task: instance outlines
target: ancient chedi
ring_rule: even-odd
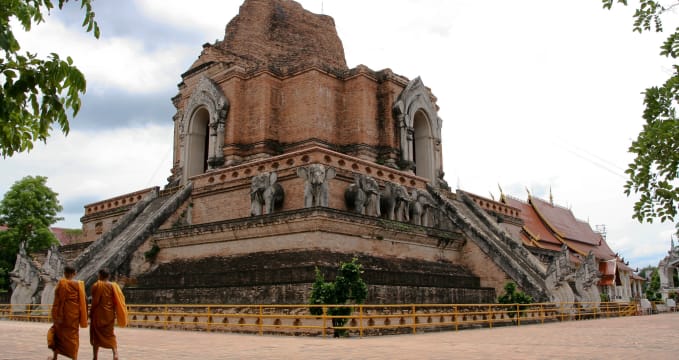
[[[510,279],[539,300],[574,299],[574,294],[565,275],[569,255],[556,251],[544,264],[498,225],[496,216],[480,207],[468,193],[451,193],[443,180],[441,126],[436,98],[419,77],[411,80],[387,70],[374,71],[363,65],[348,69],[332,17],[307,12],[298,3],[288,0],[245,0],[237,16],[228,24],[224,40],[205,45],[197,61],[183,74],[175,104],[172,176],[166,189],[150,188],[87,205],[82,220],[85,239],[82,243],[62,247],[57,255],[76,264],[79,278],[93,284],[99,267],[111,268],[118,279],[125,282],[124,291],[129,303],[306,303],[317,267],[331,277],[340,262],[356,257],[364,265],[370,303],[494,303],[497,294]],[[496,201],[492,208],[518,223],[518,210]],[[31,284],[22,274],[22,284]]]

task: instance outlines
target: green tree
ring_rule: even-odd
[[[651,278],[654,271],[658,272],[657,271],[657,267],[654,267],[649,265],[643,268],[639,271],[639,276],[644,278],[645,279],[649,279]],[[648,288],[650,281],[644,281],[642,284],[642,292],[645,293]]]
[[[54,244],[58,244],[57,240],[50,230],[50,226],[61,219],[57,215],[62,209],[57,198],[57,194],[46,185],[47,178],[39,176],[27,176],[13,184],[0,202],[0,224],[7,226],[7,230],[0,232],[0,272],[4,278],[0,288],[7,289],[9,284],[8,279],[8,273],[13,269],[17,254],[22,243],[27,252],[43,250]]]
[[[650,281],[645,291],[646,297],[649,301],[657,301],[662,300],[662,296],[660,292],[660,280],[659,273],[657,268],[655,268],[652,273]]]
[[[323,315],[323,307],[319,305],[340,305],[349,303],[362,304],[365,300],[367,296],[367,286],[360,276],[363,272],[361,265],[355,257],[351,262],[341,263],[336,278],[334,282],[326,282],[323,275],[318,268],[315,269],[316,275],[310,298],[310,305],[315,305],[310,308],[311,315]],[[334,316],[347,316],[351,315],[352,307],[329,307],[327,310],[327,315]],[[335,330],[334,337],[346,336],[346,330],[336,328],[346,325],[347,318],[333,318],[332,323]]]
[[[12,30],[10,21],[16,19],[25,31],[30,31],[33,24],[40,24],[56,5],[61,9],[70,0],[3,0],[0,6],[0,85],[0,154],[4,157],[11,156],[17,152],[30,151],[35,141],[46,141],[53,124],[57,124],[65,135],[69,133],[68,109],[72,110],[72,117],[77,114],[81,106],[80,96],[86,92],[86,83],[84,75],[74,66],[71,58],[61,59],[58,54],[52,53],[45,59],[39,59],[36,54],[28,53],[20,54],[21,47]],[[85,13],[83,25],[89,33],[91,30],[97,39],[100,34],[98,25],[94,20],[95,14],[92,9],[91,0],[79,0]]]
[[[679,120],[675,111],[679,100],[679,65],[674,63],[672,74],[663,84],[647,88],[643,93],[645,109],[643,113],[644,127],[628,150],[636,157],[626,171],[629,178],[625,185],[625,192],[628,196],[634,193],[640,196],[634,207],[634,218],[641,222],[645,221],[650,222],[658,218],[661,222],[673,221],[677,215],[679,199]],[[676,1],[666,6],[657,1],[647,0],[639,0],[633,18],[633,31],[641,33],[645,31],[663,32],[663,16],[679,5]],[[676,60],[679,56],[679,26],[670,32],[660,49],[660,55]],[[627,5],[628,0],[602,0],[604,8],[610,9],[615,2]]]
[[[498,297],[498,303],[503,304],[529,304],[533,302],[532,296],[526,294],[522,291],[518,291],[515,282],[509,282],[505,284],[504,289],[505,293]],[[508,314],[512,319],[516,314],[516,312],[508,312]],[[527,307],[522,305],[519,309],[520,311]]]

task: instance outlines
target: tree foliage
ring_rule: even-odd
[[[650,301],[658,301],[662,300],[662,296],[660,292],[660,280],[659,273],[657,267],[652,272],[650,281],[645,291],[646,298]]]
[[[504,289],[505,293],[498,297],[498,303],[503,304],[528,304],[533,303],[533,298],[522,291],[517,290],[517,285],[513,282],[509,282],[505,284]],[[516,312],[509,312],[508,315],[513,318],[516,314]],[[524,310],[525,306],[520,306],[520,310]]]
[[[69,130],[68,109],[72,110],[72,117],[77,114],[81,106],[80,96],[86,92],[86,83],[84,75],[74,66],[71,58],[62,59],[58,54],[52,53],[44,60],[29,52],[20,54],[21,47],[12,30],[11,21],[16,19],[25,31],[30,31],[33,25],[40,24],[56,5],[60,10],[70,0],[3,0],[0,7],[0,154],[4,157],[11,156],[17,152],[30,151],[35,141],[46,141],[53,124],[57,124],[64,134],[68,134]],[[85,13],[82,25],[88,32],[93,32],[95,37],[99,38],[100,33],[91,4],[91,0],[79,0]]]
[[[645,109],[643,113],[644,127],[628,150],[636,156],[626,171],[629,178],[625,185],[625,192],[628,196],[634,193],[641,196],[634,206],[634,218],[641,222],[645,221],[650,222],[657,218],[662,222],[676,220],[679,203],[679,120],[676,113],[676,109],[679,99],[679,65],[673,64],[671,75],[663,84],[647,88],[643,93]],[[641,33],[645,31],[664,32],[662,17],[679,5],[676,1],[668,5],[663,5],[659,1],[639,0],[633,18],[633,31]],[[673,59],[679,58],[679,26],[668,34],[668,36],[660,47],[660,55]],[[604,8],[610,9],[615,2],[628,5],[628,0],[602,0]]]
[[[50,230],[50,226],[63,218],[57,216],[62,209],[57,197],[58,194],[51,190],[46,184],[47,178],[39,176],[27,176],[13,184],[0,202],[0,223],[8,228],[0,233],[0,271],[4,276],[4,283],[0,283],[0,287],[8,287],[7,274],[13,269],[17,254],[22,243],[23,243],[27,252],[43,250],[54,244],[58,244],[57,240]]]
[[[310,308],[311,315],[323,315],[323,307],[319,305],[340,305],[349,303],[360,304],[364,302],[367,296],[367,286],[360,276],[363,272],[361,265],[355,257],[351,262],[341,263],[336,278],[334,282],[326,282],[323,275],[317,267],[316,270],[316,277],[312,289],[310,300],[310,305],[315,305]],[[327,308],[327,315],[334,316],[346,316],[350,315],[352,311],[352,307],[333,306]],[[335,328],[344,326],[347,320],[346,318],[333,318],[332,323]],[[334,334],[335,338],[346,334],[346,330],[336,329]]]

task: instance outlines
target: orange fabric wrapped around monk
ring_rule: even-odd
[[[88,326],[87,315],[87,305],[84,284],[82,281],[71,280],[72,276],[60,279],[55,289],[55,297],[51,313],[53,321],[53,334],[52,343],[47,346],[57,354],[61,354],[71,358],[77,358],[79,343],[79,326],[84,328]]]
[[[117,350],[117,344],[116,337],[114,333],[114,326],[117,320],[117,325],[123,327],[127,325],[127,311],[124,296],[118,284],[99,279],[91,288],[91,310],[90,341],[91,345],[96,348],[102,347]]]

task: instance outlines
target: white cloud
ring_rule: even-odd
[[[108,37],[104,34],[98,39],[80,29],[69,29],[56,19],[50,20],[35,27],[29,32],[19,32],[15,34],[24,50],[38,53],[42,58],[53,52],[73,58],[75,64],[85,75],[88,82],[88,91],[102,92],[116,89],[133,93],[148,93],[166,90],[175,87],[187,65],[187,60],[195,57],[196,47],[189,47],[179,44],[156,48],[151,51],[142,39],[115,37]]]
[[[163,186],[169,173],[172,159],[171,148],[172,126],[149,125],[141,128],[129,128],[97,133],[73,131],[66,137],[60,134],[54,134],[46,144],[39,143],[30,153],[24,153],[2,160],[3,170],[0,174],[0,193],[4,194],[14,182],[28,175],[48,177],[48,185],[59,194],[59,199],[62,204],[85,198],[100,200],[153,186]],[[71,227],[80,227],[78,218],[84,214],[79,213],[62,223]]]
[[[657,54],[665,34],[638,34],[631,32],[632,8],[617,6],[611,11],[602,10],[598,1],[556,2],[533,0],[514,2],[499,0],[477,1],[420,0],[373,1],[355,0],[304,0],[300,3],[310,11],[333,16],[350,68],[362,63],[375,70],[387,68],[412,79],[419,75],[437,97],[443,124],[444,169],[449,183],[480,195],[497,194],[498,182],[513,195],[525,199],[525,187],[543,194],[551,185],[556,203],[572,208],[577,218],[607,225],[610,245],[635,265],[634,258],[656,265],[669,248],[669,235],[675,230],[672,224],[638,224],[631,216],[634,199],[623,195],[624,169],[633,158],[626,151],[642,126],[642,89],[662,82],[668,75],[668,62]],[[1,160],[0,192],[28,173],[49,176],[49,181],[63,197],[96,196],[99,200],[152,185],[163,185],[170,169],[172,136],[170,126],[114,131],[97,134],[73,133],[65,140],[57,136],[49,140],[48,147],[17,158]],[[20,39],[26,49],[53,49],[72,56],[88,78],[91,91],[123,90],[139,93],[174,89],[180,75],[199,53],[201,43],[184,45],[174,41],[165,47],[149,47],[146,38],[103,38],[98,41],[80,29],[71,33],[52,18]],[[144,16],[155,22],[203,34],[204,42],[223,38],[225,26],[237,13],[242,0],[136,1]],[[97,13],[98,18],[119,16],[115,13]]]

